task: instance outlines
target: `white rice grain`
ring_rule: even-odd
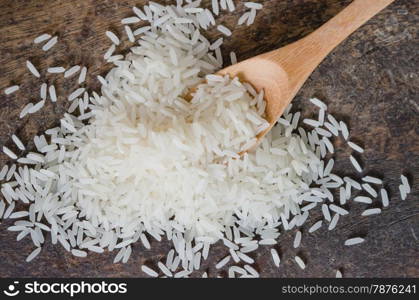
[[[367,192],[373,197],[376,198],[378,195],[376,191],[371,187],[372,186],[367,183],[363,184],[362,183],[362,188]]]
[[[330,114],[328,114],[327,117],[330,122],[337,130],[341,130],[341,128],[338,121]]]
[[[11,203],[5,211],[3,216],[3,220],[4,219],[10,218],[9,217],[13,211],[15,207],[15,203],[14,201],[12,202]]]
[[[49,73],[55,74],[62,73],[63,73],[67,70],[63,67],[51,67],[47,69],[48,74]]]
[[[170,271],[166,265],[159,261],[158,264],[159,269],[163,272],[166,276],[171,277],[173,276],[172,272]]]
[[[217,269],[219,269],[223,267],[230,261],[231,257],[229,254],[228,256],[227,256],[217,263],[215,267]]]
[[[125,263],[123,264],[127,263],[128,260],[132,252],[132,250],[131,246],[128,246],[126,250],[122,259],[122,263]]]
[[[235,11],[235,7],[234,2],[233,0],[226,0],[228,9],[230,12],[234,12]]]
[[[106,35],[111,41],[111,42],[117,46],[120,44],[120,40],[119,39],[114,33],[110,31],[106,31]]]
[[[142,10],[134,6],[133,8],[133,12],[142,20],[145,21],[147,20],[147,16],[144,14]]]
[[[54,37],[50,39],[47,43],[43,45],[42,49],[43,51],[47,51],[51,49],[57,42],[59,37],[55,36]]]
[[[322,225],[322,220],[321,220],[319,221],[318,221],[311,226],[308,231],[310,233],[312,233],[319,229]]]
[[[405,188],[407,194],[411,192],[411,188],[409,183],[407,177],[403,175],[401,175],[401,181]]]
[[[313,98],[309,99],[311,103],[317,106],[321,109],[325,111],[327,110],[327,105],[322,101],[317,98]]]
[[[77,98],[83,94],[85,90],[85,88],[79,88],[77,89],[71,93],[68,97],[68,101],[71,101]]]
[[[350,213],[346,210],[340,207],[333,204],[330,204],[329,207],[329,209],[333,211],[338,214],[342,215],[346,215]]]
[[[49,94],[52,102],[56,102],[57,100],[56,92],[55,87],[54,85],[50,85],[48,91],[49,89]]]
[[[86,78],[87,71],[87,67],[84,66],[81,70],[80,75],[79,73],[78,83],[81,84],[84,82],[85,82]]]
[[[0,181],[2,181],[6,175],[8,171],[8,166],[6,165],[4,165],[1,170],[0,173]],[[2,203],[1,201],[0,204]]]
[[[362,212],[361,216],[368,216],[376,214],[380,214],[381,213],[381,209],[379,208],[371,208],[373,209],[368,209]]]
[[[34,76],[38,78],[40,77],[40,73],[39,72],[33,64],[28,60],[26,61],[26,65],[28,69]]]
[[[237,57],[235,52],[233,51],[231,52],[230,53],[230,57],[231,63],[232,65],[237,64]]]
[[[249,264],[253,264],[254,262],[254,260],[252,258],[245,254],[240,252],[239,250],[237,253],[237,254],[240,259],[245,262]]]
[[[18,85],[14,85],[12,86],[11,86],[5,89],[4,92],[7,95],[11,94],[19,90],[19,86]]]
[[[248,19],[250,15],[250,12],[247,12],[243,14],[238,20],[238,25],[241,25],[245,23]]]
[[[140,236],[141,241],[143,245],[146,249],[151,249],[150,243],[149,242],[145,234],[143,232]]]
[[[218,31],[227,36],[231,36],[232,34],[231,30],[226,27],[223,25],[218,25],[217,28]]]
[[[306,264],[304,262],[301,257],[297,256],[295,256],[295,260],[299,267],[303,270],[306,268]]]
[[[5,146],[3,146],[3,153],[10,157],[10,158],[15,160],[16,158],[17,160],[17,155],[7,147]]]
[[[37,248],[30,253],[26,259],[26,262],[28,262],[32,261],[35,257],[39,255],[42,249],[43,248],[38,247],[40,248]]]
[[[322,212],[325,219],[326,220],[329,222],[331,221],[331,217],[328,206],[327,204],[322,204]]]
[[[48,87],[46,83],[42,83],[40,89],[40,97],[42,100],[46,100],[47,96],[47,89]]]
[[[271,251],[271,255],[274,263],[276,267],[279,267],[280,263],[280,258],[278,253],[276,249],[272,248]]]
[[[354,150],[360,153],[363,153],[364,151],[364,149],[358,145],[350,141],[348,141],[348,145]]]
[[[405,200],[407,196],[407,193],[404,185],[402,183],[400,186],[399,184],[399,189],[400,195],[402,200]]]
[[[212,12],[216,15],[218,16],[219,12],[219,0],[212,0],[211,2]]]
[[[158,277],[158,273],[152,269],[145,265],[143,265],[142,264],[141,269],[143,272],[151,277]]]
[[[45,104],[45,100],[42,100],[38,102],[31,107],[28,111],[28,113],[33,114],[37,112],[41,109],[42,109]]]
[[[231,257],[235,263],[239,263],[240,261],[240,259],[236,252],[232,249],[229,249],[229,252]]]
[[[376,184],[382,185],[381,184],[383,183],[381,179],[374,177],[370,176],[366,176],[361,179],[365,182]]]
[[[349,184],[354,188],[358,190],[362,190],[361,184],[360,184],[356,181],[351,178],[346,176],[342,179]]]
[[[79,65],[76,65],[72,67],[65,71],[64,76],[64,78],[69,78],[76,74],[81,68]]]
[[[246,25],[249,26],[253,24],[255,20],[256,14],[256,9],[251,9],[250,12],[249,17],[247,19]]]
[[[342,136],[343,136],[345,140],[348,140],[349,135],[349,131],[347,125],[342,121],[340,121],[339,124],[339,126],[342,132]]]
[[[73,255],[77,257],[85,257],[87,256],[87,252],[80,250],[76,249],[72,249],[71,251],[72,255]]]
[[[27,211],[20,211],[12,213],[9,217],[11,219],[15,219],[25,217],[29,215],[29,212]]]
[[[16,165],[14,164],[12,164],[9,169],[9,170],[6,175],[6,181],[8,181],[12,178],[14,174],[16,169]]]
[[[304,119],[303,122],[304,123],[311,126],[316,128],[320,126],[320,124],[317,120],[309,119]]]
[[[372,199],[370,197],[362,196],[358,196],[354,198],[353,201],[361,203],[370,204],[372,203]]]
[[[333,217],[329,225],[328,229],[329,231],[334,229],[336,226],[339,219],[339,215],[340,216],[337,212]]]
[[[15,144],[20,150],[24,151],[26,149],[24,145],[20,139],[14,134],[12,135],[12,139]]]
[[[133,33],[131,29],[127,24],[126,26],[124,26],[125,31],[127,35],[128,39],[131,43],[134,43],[135,42],[135,38]]]
[[[345,246],[350,246],[354,245],[359,244],[365,241],[363,238],[359,237],[354,237],[356,238],[347,239],[344,243]]]
[[[244,4],[247,8],[259,10],[263,8],[263,5],[261,3],[249,2],[245,2]]]
[[[383,188],[380,190],[382,203],[383,207],[388,207],[389,205],[389,199],[387,191]]]
[[[351,155],[350,158],[350,160],[355,169],[360,173],[363,171],[361,166],[357,160]]]
[[[249,265],[245,265],[244,268],[247,272],[248,272],[255,278],[259,278],[260,275],[259,274],[256,270],[257,269],[255,269]]]
[[[140,35],[144,33],[149,31],[151,28],[151,26],[143,26],[145,27],[141,27],[137,29],[133,32],[134,36]]]
[[[295,235],[294,241],[293,242],[293,246],[294,248],[298,248],[299,247],[301,243],[302,235],[301,231],[297,231]]]
[[[125,25],[129,24],[133,24],[137,23],[141,21],[140,18],[136,17],[128,17],[123,19],[122,18],[121,23]]]
[[[34,43],[37,44],[41,43],[51,38],[51,35],[46,33],[40,35],[34,39]]]
[[[125,253],[126,249],[127,248],[121,248],[118,252],[113,261],[114,264],[120,262],[123,257]]]
[[[330,137],[333,135],[330,132],[322,128],[318,127],[314,129],[316,130],[316,132],[320,135],[326,137]],[[319,125],[321,125],[320,123],[319,121]]]

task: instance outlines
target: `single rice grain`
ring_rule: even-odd
[[[40,73],[39,72],[33,64],[28,60],[26,61],[26,65],[28,69],[34,76],[38,78],[40,77]]]
[[[295,256],[295,260],[299,267],[303,270],[306,268],[306,264],[304,262],[301,257],[297,256]]]
[[[18,85],[14,85],[12,86],[11,86],[5,89],[4,92],[7,95],[11,94],[19,90],[19,86]]]
[[[34,39],[34,43],[37,44],[41,43],[51,38],[51,35],[46,33],[40,35]]]
[[[345,246],[350,246],[362,243],[365,241],[363,238],[359,237],[354,237],[356,238],[347,239],[344,243]]]
[[[381,213],[381,209],[379,208],[371,208],[373,209],[368,209],[363,211],[361,215],[362,216],[368,216],[372,215],[379,214]]]

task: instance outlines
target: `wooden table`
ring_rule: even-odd
[[[364,205],[349,203],[350,216],[341,218],[337,229],[331,232],[324,228],[311,235],[306,234],[308,228],[320,215],[314,216],[303,229],[303,239],[301,249],[292,249],[293,231],[281,235],[277,248],[283,260],[279,269],[274,266],[267,246],[251,256],[257,261],[256,267],[264,277],[332,277],[339,267],[347,277],[396,277],[419,276],[419,199],[416,181],[419,175],[418,113],[419,107],[417,91],[419,84],[417,69],[419,64],[417,52],[418,41],[417,26],[418,2],[408,0],[398,0],[355,33],[331,54],[312,75],[295,99],[295,106],[307,115],[316,113],[306,99],[315,95],[328,103],[330,111],[347,122],[352,130],[351,139],[365,147],[366,151],[362,157],[366,173],[384,178],[385,187],[389,189],[391,198],[390,206],[380,216],[359,217]],[[83,64],[89,67],[86,87],[98,89],[96,75],[105,73],[112,66],[103,64],[102,56],[110,44],[104,33],[109,28],[122,33],[121,18],[130,16],[133,4],[140,5],[146,1],[88,0],[69,1],[59,0],[40,1],[16,0],[0,0],[0,90],[16,82],[22,89],[11,97],[0,93],[0,145],[12,146],[11,134],[15,133],[31,144],[32,136],[56,124],[69,104],[64,96],[77,87],[76,79],[63,81],[61,76],[45,75],[47,66]],[[169,243],[152,242],[152,250],[146,250],[140,245],[136,245],[128,264],[111,264],[115,253],[91,254],[85,259],[72,257],[60,246],[54,246],[47,242],[39,257],[28,265],[24,260],[33,248],[29,238],[16,243],[16,234],[5,230],[14,222],[6,219],[0,226],[0,277],[141,277],[140,264],[147,263],[153,265],[164,258],[170,247]],[[349,1],[327,0],[267,0],[263,11],[258,13],[255,24],[250,28],[235,25],[244,8],[240,5],[234,14],[223,13],[220,22],[235,30],[234,37],[225,39],[225,60],[233,49],[241,60],[284,45],[308,34],[342,9]],[[29,74],[25,66],[27,58],[35,63],[49,82],[58,86],[59,101],[55,105],[49,102],[40,113],[19,120],[19,112],[29,102],[38,100],[40,81]],[[336,172],[341,175],[355,174],[347,158],[351,150],[338,139],[336,155]],[[35,37],[45,32],[59,35],[59,42],[52,50],[45,53],[32,42]],[[215,263],[228,252],[219,245],[214,247],[209,259],[202,266],[212,277],[226,272],[214,270]],[[401,201],[398,191],[401,173],[407,174],[413,184],[413,191],[405,201]],[[342,242],[348,237],[360,234],[366,236],[366,242],[360,246],[344,247]],[[299,270],[292,258],[297,252],[307,260],[306,271]],[[9,162],[5,155],[0,154],[0,167]],[[213,29],[207,35],[215,39],[221,35]],[[130,44],[125,40],[120,50],[126,50]],[[158,1],[165,4],[173,1]]]

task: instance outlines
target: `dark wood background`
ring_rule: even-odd
[[[281,235],[277,248],[283,261],[278,269],[273,265],[268,247],[263,247],[251,255],[257,260],[256,267],[263,277],[333,277],[337,268],[341,269],[346,277],[419,277],[419,199],[416,181],[419,175],[418,112],[418,42],[417,29],[419,8],[417,1],[398,0],[361,28],[333,52],[311,76],[295,99],[295,106],[308,115],[315,114],[307,102],[308,97],[316,96],[328,103],[331,112],[346,121],[352,129],[351,139],[365,147],[366,151],[361,159],[366,173],[382,177],[391,195],[390,207],[377,216],[359,217],[365,205],[351,203],[346,206],[352,214],[341,219],[336,230],[329,232],[325,227],[311,235],[306,234],[309,226],[321,216],[315,214],[303,229],[302,247],[296,250],[291,247],[294,231]],[[69,104],[64,97],[77,86],[76,77],[64,81],[61,76],[46,75],[47,66],[82,64],[89,68],[86,86],[97,90],[96,75],[105,73],[112,66],[103,64],[102,56],[110,44],[104,33],[108,28],[123,33],[120,19],[132,15],[132,5],[142,6],[147,1],[87,0],[68,1],[60,0],[37,1],[33,0],[0,0],[0,146],[7,145],[14,149],[10,137],[14,132],[30,145],[33,135],[55,125]],[[60,246],[46,243],[39,257],[29,264],[24,261],[33,248],[29,238],[16,243],[16,235],[5,229],[13,223],[6,219],[0,226],[0,277],[143,277],[139,266],[144,263],[155,266],[158,260],[163,259],[170,248],[170,243],[152,242],[152,250],[146,250],[137,243],[128,264],[111,264],[116,253],[92,254],[83,259],[73,257]],[[351,1],[334,0],[267,0],[263,11],[258,12],[255,25],[250,28],[235,25],[244,10],[243,4],[237,5],[238,10],[233,14],[222,13],[218,21],[234,29],[234,37],[225,39],[225,58],[233,48],[241,60],[287,44],[308,34],[337,13]],[[58,86],[59,101],[55,105],[48,102],[41,112],[19,120],[19,112],[29,102],[38,101],[40,81],[30,75],[24,65],[28,58],[42,71],[43,79]],[[336,172],[341,175],[356,175],[348,160],[350,149],[337,139]],[[209,271],[210,276],[225,275],[225,271],[215,271],[214,264],[227,253],[224,247],[216,245],[201,269]],[[31,41],[43,32],[59,35],[59,42],[53,49],[45,53]],[[401,201],[398,190],[401,173],[407,174],[414,189],[405,202]],[[366,242],[359,246],[343,247],[345,238],[360,234],[366,237]],[[292,259],[297,252],[307,260],[307,270],[301,271]],[[12,84],[21,84],[21,91],[6,97],[2,89]],[[6,156],[0,153],[0,167],[10,162]],[[130,45],[125,39],[119,49],[123,54]],[[207,33],[211,39],[221,35],[213,29]],[[208,6],[210,1],[204,0],[203,5]],[[157,1],[164,4],[173,1]]]

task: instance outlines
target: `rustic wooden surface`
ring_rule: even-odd
[[[418,42],[417,29],[419,6],[417,1],[398,0],[355,33],[329,56],[312,75],[294,101],[296,107],[303,110],[305,115],[314,114],[312,106],[307,106],[307,97],[317,96],[327,102],[332,113],[345,120],[352,129],[351,139],[365,147],[362,163],[366,173],[381,176],[390,192],[391,204],[381,215],[366,218],[358,216],[366,206],[349,203],[350,216],[341,218],[337,229],[330,233],[325,227],[311,235],[306,234],[307,228],[321,216],[314,216],[303,229],[302,247],[297,250],[292,248],[293,231],[280,236],[278,247],[282,261],[279,269],[274,266],[267,247],[251,255],[257,262],[256,267],[263,277],[333,277],[337,268],[341,269],[346,277],[419,277],[419,192],[415,181],[419,175],[418,115],[419,107],[417,91],[419,84],[417,69],[419,65],[417,53]],[[135,4],[141,7],[146,1],[88,0],[68,1],[0,0],[0,126],[0,145],[13,146],[10,136],[15,133],[30,145],[33,135],[54,125],[68,106],[65,95],[76,88],[76,77],[64,81],[62,76],[53,76],[45,71],[48,66],[83,64],[89,67],[87,87],[97,89],[96,75],[106,73],[110,65],[104,65],[101,58],[110,44],[104,33],[108,28],[123,33],[120,19],[131,15],[131,7]],[[93,254],[83,259],[72,257],[61,247],[46,243],[39,257],[29,264],[24,261],[33,248],[29,238],[16,243],[16,235],[5,229],[13,223],[6,219],[0,226],[0,277],[143,277],[139,266],[144,263],[154,266],[170,249],[170,243],[152,242],[152,251],[136,244],[128,264],[111,264],[115,253]],[[312,31],[338,12],[351,1],[327,0],[267,0],[263,11],[258,13],[254,26],[250,28],[235,25],[244,8],[240,4],[235,14],[223,13],[218,21],[234,29],[234,36],[225,40],[225,57],[233,49],[243,59],[274,49],[302,37]],[[59,102],[55,104],[48,103],[42,111],[21,120],[18,116],[21,109],[29,102],[38,101],[41,80],[34,79],[25,68],[25,59],[33,61],[41,71],[43,79],[58,86]],[[336,156],[336,172],[341,175],[356,175],[347,158],[351,150],[338,139]],[[45,32],[59,35],[59,44],[46,53],[32,43],[34,37]],[[203,265],[202,270],[207,270],[211,276],[226,274],[214,268],[215,263],[226,254],[225,248],[219,245],[214,247],[209,259]],[[406,201],[401,201],[398,192],[399,173],[407,174],[414,186]],[[366,236],[366,242],[359,246],[343,247],[343,240],[354,235]],[[291,258],[298,253],[307,261],[306,271],[300,270]],[[14,83],[21,85],[21,90],[13,95],[5,96],[2,89]],[[5,155],[0,154],[0,166],[10,162]],[[221,35],[212,29],[207,35],[213,39]],[[130,46],[126,39],[120,48],[122,52]],[[158,1],[165,4],[173,1]]]

